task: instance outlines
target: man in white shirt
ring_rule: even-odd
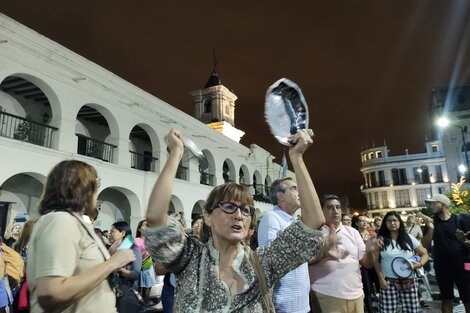
[[[278,234],[288,227],[294,220],[293,214],[300,208],[300,201],[296,183],[290,178],[285,178],[274,181],[270,188],[270,197],[274,207],[272,211],[265,213],[259,225],[258,232],[258,242],[260,247],[264,246],[276,238]],[[310,286],[307,262],[296,269],[288,273],[280,280],[275,285],[273,289],[273,302],[277,313],[305,313],[310,312],[309,299],[309,294]]]

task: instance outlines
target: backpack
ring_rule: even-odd
[[[2,244],[1,248],[3,252],[3,257],[5,265],[5,275],[8,276],[10,287],[13,288],[17,286],[21,281],[23,277],[24,273],[24,263],[23,259],[20,254],[5,244]]]

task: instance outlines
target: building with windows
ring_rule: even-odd
[[[447,169],[450,181],[455,182],[459,180],[462,175],[466,175],[468,180],[470,152],[470,139],[468,135],[467,127],[470,123],[470,85],[457,86],[442,88],[433,88],[430,101],[430,112],[433,129],[433,137],[441,139],[444,149],[447,162]],[[446,123],[437,123],[442,118],[447,119]],[[466,173],[460,170],[466,167]]]
[[[361,187],[362,192],[365,196],[367,201],[367,209],[374,213],[385,212],[391,209],[399,211],[407,211],[416,209],[425,205],[425,200],[434,194],[438,193],[442,193],[450,188],[448,172],[446,165],[446,159],[441,141],[430,141],[425,143],[425,152],[421,153],[390,156],[389,151],[387,146],[375,147],[361,151],[361,158],[362,164],[361,171],[364,177],[364,183]]]
[[[234,112],[236,96],[223,86],[214,71],[205,88],[192,92],[197,119],[175,108],[104,69],[0,13],[0,150],[0,230],[1,234],[17,214],[26,212],[37,217],[37,206],[47,174],[54,165],[65,159],[78,159],[93,165],[97,170],[101,179],[98,200],[99,215],[96,227],[107,229],[117,220],[122,219],[130,223],[133,230],[145,213],[149,194],[167,157],[164,137],[171,128],[179,128],[202,149],[207,161],[198,159],[187,149],[180,165],[169,211],[183,211],[188,222],[193,214],[200,214],[207,196],[214,186],[230,181],[243,183],[252,190],[259,213],[272,208],[266,201],[267,187],[281,172],[281,167],[275,163],[272,154],[255,144],[247,148],[238,142],[244,132],[235,128]]]

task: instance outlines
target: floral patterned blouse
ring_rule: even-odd
[[[177,220],[172,217],[168,217],[167,224],[156,228],[146,227],[146,247],[157,263],[161,263],[166,268],[176,274],[177,281],[175,297],[174,312],[190,313],[195,312],[235,312],[258,313],[266,311],[256,275],[249,261],[249,249],[245,249],[243,245],[239,244],[238,253],[232,265],[235,272],[242,278],[245,283],[243,291],[237,295],[232,295],[227,285],[219,279],[219,253],[214,247],[211,240],[204,244],[196,238],[185,234]],[[323,232],[319,230],[314,230],[299,221],[293,223],[268,245],[256,250],[265,275],[267,287],[271,288],[274,283],[290,271],[309,260],[313,259],[319,249],[324,245]]]

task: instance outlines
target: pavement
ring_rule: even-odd
[[[438,286],[436,280],[435,275],[433,270],[432,270],[426,274],[430,285],[432,294],[430,294],[425,285],[420,279],[419,287],[421,290],[426,303],[430,307],[426,309],[424,308],[420,311],[423,313],[441,313],[441,307],[440,294]],[[458,293],[457,289],[454,289],[454,293],[456,296],[456,300],[455,298],[454,302],[453,313],[465,313],[465,309],[462,303],[458,298]]]

